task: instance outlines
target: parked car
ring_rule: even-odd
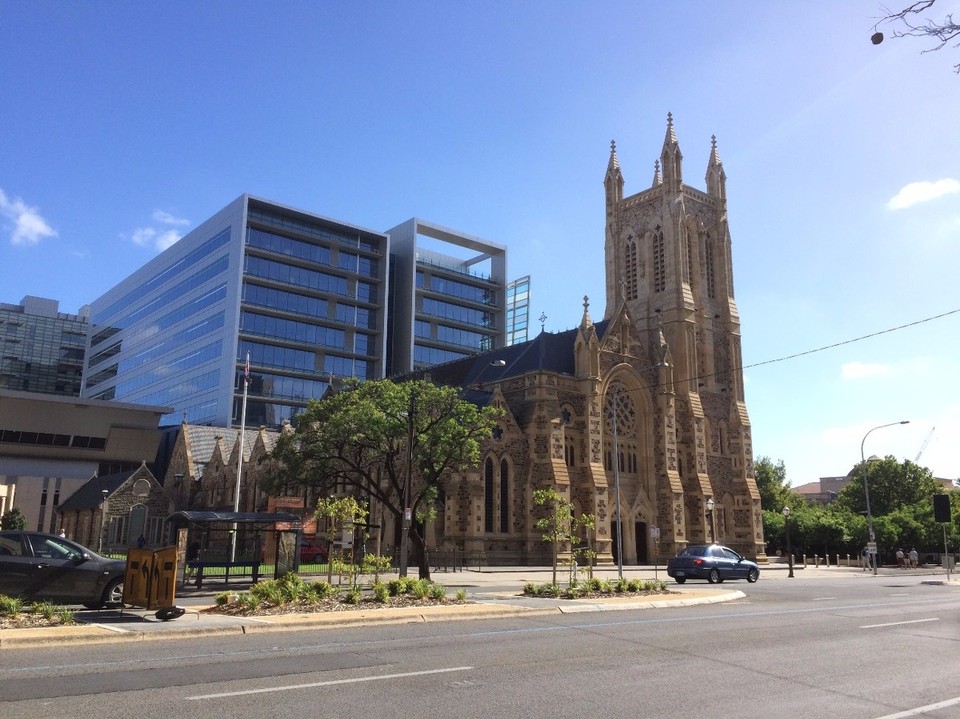
[[[99,608],[105,606],[117,606],[122,602],[123,582],[126,566],[126,561],[106,558],[75,542],[52,534],[14,530],[2,530],[0,534],[0,594],[32,601],[49,601],[60,604],[80,604],[89,608]]]
[[[719,583],[729,579],[745,579],[750,583],[756,582],[759,577],[759,566],[754,562],[745,558],[730,548],[717,544],[708,545],[690,545],[668,560],[667,574],[681,585],[689,578],[706,580],[711,583]]]
[[[325,545],[318,540],[312,540],[302,539],[300,549],[300,560],[301,564],[306,564],[323,563],[327,561],[327,551]]]

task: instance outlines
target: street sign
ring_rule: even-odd
[[[877,553],[877,543],[875,542],[868,542],[867,546],[868,552],[872,555],[878,554]]]

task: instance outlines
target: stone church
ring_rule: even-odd
[[[533,506],[533,490],[553,487],[572,502],[575,513],[593,513],[597,523],[591,539],[600,564],[621,561],[625,564],[646,564],[672,555],[688,544],[718,541],[749,557],[765,559],[759,494],[754,481],[750,424],[744,398],[739,317],[734,298],[731,242],[727,219],[725,177],[714,137],[706,165],[706,193],[683,183],[683,158],[671,118],[668,114],[666,134],[649,188],[624,197],[624,180],[613,142],[604,180],[606,220],[605,244],[606,304],[602,321],[592,320],[588,297],[578,329],[557,333],[543,332],[531,341],[429,369],[433,382],[464,387],[466,400],[503,407],[506,414],[485,448],[478,471],[451,478],[443,488],[428,544],[483,553],[489,563],[549,564],[550,548],[534,525],[543,508]]]

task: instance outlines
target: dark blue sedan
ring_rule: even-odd
[[[668,560],[667,574],[681,585],[689,578],[696,579],[705,579],[711,583],[719,583],[729,579],[745,579],[750,583],[756,582],[759,577],[759,566],[754,562],[745,558],[730,548],[717,544],[708,545],[691,545],[682,550],[675,556]]]

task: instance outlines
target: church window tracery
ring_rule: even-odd
[[[665,263],[664,240],[662,229],[658,227],[654,236],[653,251],[653,267],[654,291],[659,293],[664,291],[666,287],[666,274]]]

